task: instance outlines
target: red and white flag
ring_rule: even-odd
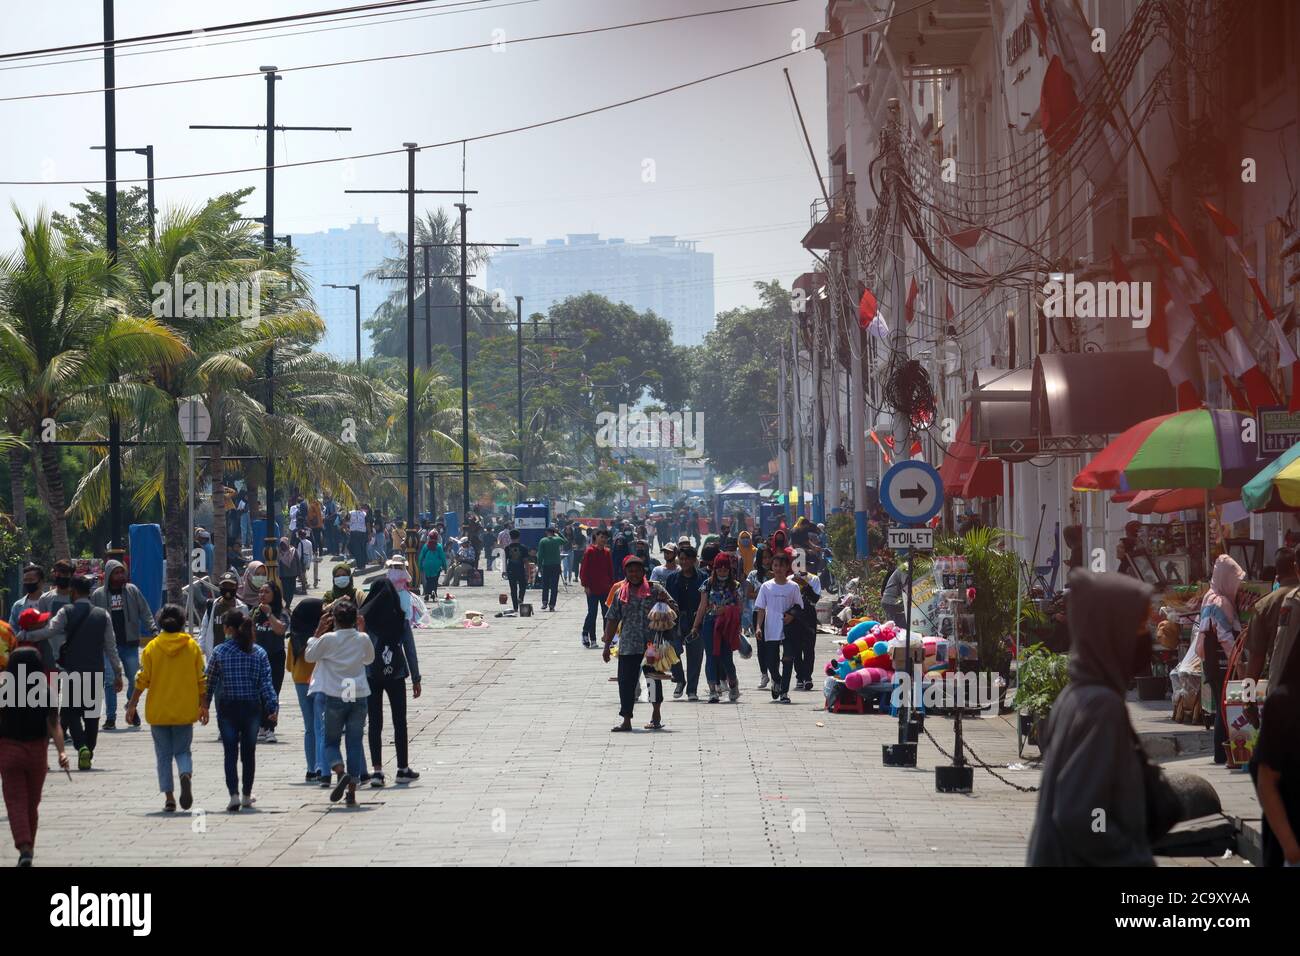
[[[1300,362],[1277,317],[1260,283],[1255,269],[1238,242],[1239,229],[1234,222],[1207,200],[1202,199],[1202,204],[1222,236],[1227,247],[1241,265],[1242,269],[1269,326],[1278,351],[1278,365],[1290,367],[1292,372],[1292,387],[1289,406],[1290,411],[1300,410]]]
[[[1160,276],[1156,284],[1156,300],[1152,308],[1151,321],[1146,330],[1147,343],[1153,349],[1153,363],[1165,370],[1177,394],[1179,411],[1197,408],[1202,404],[1195,382],[1197,375],[1196,348],[1194,334],[1194,322],[1189,309],[1176,309],[1168,292],[1162,266],[1157,258]],[[1134,280],[1117,249],[1112,248],[1112,268],[1116,282],[1130,283]]]
[[[1092,49],[1092,30],[1071,0],[1030,0],[1031,23],[1049,60],[1040,95],[1039,121],[1048,146],[1060,156],[1068,155],[1085,127],[1090,113],[1095,110],[1104,120],[1097,133],[1089,136],[1077,159],[1088,179],[1099,189],[1116,173],[1123,151],[1123,143],[1112,113],[1107,107],[1108,95],[1100,62]],[[1084,102],[1083,97],[1088,97],[1094,102]]]
[[[919,291],[919,287],[915,277],[913,276],[910,281],[910,285],[905,304],[905,316],[906,322],[909,326],[914,319],[915,305]]]

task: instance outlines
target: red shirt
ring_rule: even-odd
[[[607,548],[591,545],[584,552],[579,569],[579,581],[585,588],[598,595],[604,596],[614,584],[613,564],[611,552]]]

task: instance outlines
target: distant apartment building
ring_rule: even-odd
[[[674,236],[651,236],[647,242],[628,242],[617,238],[601,239],[598,234],[572,234],[535,245],[530,238],[509,239],[520,245],[494,252],[487,271],[487,288],[500,289],[507,301],[522,295],[526,312],[547,311],[553,304],[575,295],[592,292],[629,305],[639,311],[651,311],[671,324],[676,344],[698,344],[714,323],[713,254],[696,251],[696,242],[679,240]]]
[[[332,228],[322,232],[293,235],[293,243],[301,258],[302,269],[310,279],[311,293],[327,328],[321,350],[342,359],[354,359],[356,355],[356,320],[355,299],[351,290],[326,288],[325,283],[344,285],[361,284],[361,316],[364,323],[389,293],[391,284],[364,278],[367,272],[380,265],[385,256],[394,255],[398,249],[396,234],[380,231],[377,220],[366,222],[359,220],[344,228]],[[370,354],[369,336],[362,331],[362,357]]]

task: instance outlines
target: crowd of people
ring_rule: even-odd
[[[285,675],[293,681],[303,720],[304,780],[329,790],[329,800],[355,805],[358,785],[385,786],[383,745],[386,697],[396,756],[395,782],[409,785],[421,776],[409,764],[406,685],[419,698],[422,682],[411,623],[410,574],[401,555],[385,560],[385,571],[360,592],[354,568],[345,562],[335,566],[331,585],[321,598],[303,597],[290,609],[283,589],[261,561],[247,560],[243,574],[224,572],[202,610],[200,626],[190,627],[185,608],[168,602],[155,615],[121,562],[107,561],[100,586],[62,560],[49,570],[31,563],[22,570],[24,592],[0,627],[0,664],[10,688],[0,698],[0,781],[20,866],[31,866],[49,741],[54,742],[61,768],[71,769],[67,737],[79,771],[92,770],[101,746],[100,730],[115,730],[117,695],[130,688],[123,715],[128,728],[139,728],[141,697],[154,746],[157,779],[165,813],[193,806],[194,724],[208,725],[214,710],[231,813],[254,806],[257,746],[275,742]],[[362,744],[369,725],[369,765]]]

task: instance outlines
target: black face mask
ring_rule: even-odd
[[[52,581],[57,588],[67,588],[71,582],[71,578],[63,576],[55,576]]]
[[[28,594],[35,594],[41,589],[41,582],[36,581],[34,582],[24,582],[24,591]]]
[[[225,601],[230,602],[234,600],[236,596],[236,589],[227,590],[223,588],[220,592],[221,599]]]

